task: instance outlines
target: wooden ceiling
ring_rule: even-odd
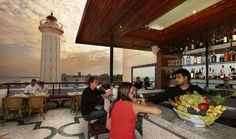
[[[157,30],[144,27],[146,25],[166,13],[180,4],[186,0],[115,0],[87,0],[87,2],[82,19],[78,32],[76,39],[76,43],[88,44],[97,45],[108,46],[113,45],[116,47],[132,49],[145,50],[151,50],[151,46],[155,45],[159,45],[160,47],[167,42],[172,41],[191,33],[198,32],[200,28],[202,30],[209,28],[235,20],[236,16],[236,0],[224,0],[214,5],[176,23],[162,30]]]

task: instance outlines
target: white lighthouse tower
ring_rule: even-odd
[[[41,57],[40,76],[40,80],[47,82],[59,82],[61,78],[60,75],[60,36],[64,33],[62,24],[56,21],[58,20],[53,16],[53,13],[50,14],[52,15],[47,16],[46,19],[41,20],[38,28],[41,32],[42,34],[42,38]]]

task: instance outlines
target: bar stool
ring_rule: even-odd
[[[85,115],[82,115],[83,119],[88,122],[88,139],[89,139],[94,136],[95,136],[95,139],[98,139],[98,135],[101,134],[107,133],[110,132],[106,129],[105,124],[106,123],[100,123],[98,120],[93,123],[90,122],[95,119],[91,119],[89,116]]]

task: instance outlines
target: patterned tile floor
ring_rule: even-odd
[[[83,139],[87,138],[87,122],[82,119],[79,112],[78,117],[75,117],[75,113],[71,113],[69,108],[56,108],[58,109],[53,109],[49,110],[46,116],[46,120],[43,120],[41,116],[37,114],[32,115],[28,121],[27,121],[26,117],[21,123],[16,121],[7,121],[4,126],[0,126],[0,135],[7,134],[9,134],[4,137],[6,138],[19,139],[44,139],[42,138],[49,139],[73,139],[77,138]],[[108,138],[108,134],[104,134],[99,136],[100,139]]]

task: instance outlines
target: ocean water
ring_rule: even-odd
[[[0,83],[7,83],[8,81],[8,83],[12,82],[10,83],[15,82],[30,82],[32,78],[33,79],[39,80],[39,77],[6,77],[0,76]]]

